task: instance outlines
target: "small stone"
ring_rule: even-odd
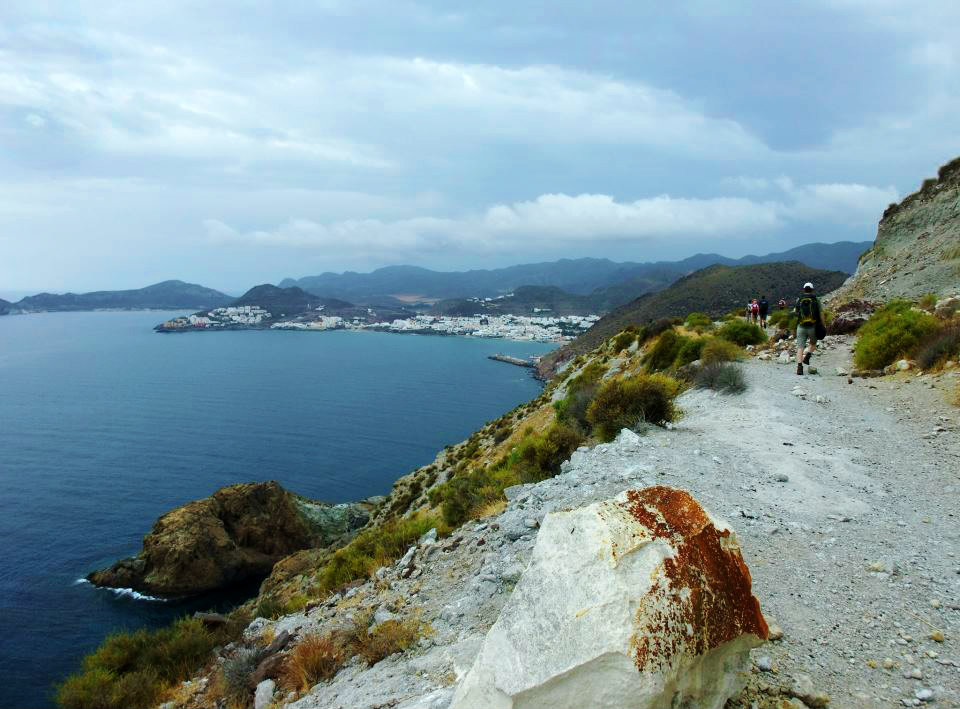
[[[534,529],[538,527],[538,523],[536,519],[532,518],[525,518],[523,521],[524,526],[531,529]]]
[[[934,630],[929,636],[930,639],[936,642],[941,643],[945,642],[945,637],[942,631],[938,630]]]
[[[922,671],[918,668],[913,668],[908,671],[904,673],[904,678],[911,679],[922,680],[923,676]]]
[[[777,482],[789,482],[789,477],[785,474],[781,473],[774,476],[774,480]]]
[[[885,565],[881,562],[873,562],[868,566],[868,570],[872,572],[883,572],[886,570]]]
[[[934,598],[930,600],[930,606],[935,609],[939,609],[941,606],[941,602],[938,598]]]
[[[768,627],[768,639],[772,641],[778,641],[782,639],[784,635],[782,628],[776,624],[770,624]]]
[[[882,660],[882,667],[887,670],[892,670],[895,666],[895,661],[891,658],[887,657]]]
[[[916,699],[917,699],[923,702],[929,702],[933,700],[933,691],[927,688],[923,688],[915,691],[914,695]]]
[[[768,656],[762,656],[755,659],[755,663],[757,667],[760,671],[767,672],[773,672],[773,666],[771,658]]]

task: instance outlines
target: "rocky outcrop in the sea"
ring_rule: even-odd
[[[900,297],[915,299],[931,292],[940,296],[956,294],[960,288],[960,157],[939,168],[937,177],[924,180],[921,189],[887,208],[880,222],[874,246],[861,257],[857,271],[829,300],[836,305],[854,299],[881,302]]]
[[[741,689],[750,666],[749,651],[767,638],[768,628],[751,589],[751,577],[730,527],[711,517],[687,491],[657,485],[640,491],[630,490],[611,500],[545,516],[529,565],[485,639],[480,653],[455,694],[450,709],[490,709],[616,707],[621,709],[690,706],[718,709]]]
[[[107,569],[94,572],[86,578],[95,585],[117,588],[127,588],[157,596],[186,596],[222,588],[249,578],[268,574],[277,561],[300,550],[345,542],[368,521],[372,505],[368,502],[333,505],[306,499],[284,489],[275,481],[260,483],[246,483],[221,488],[210,497],[188,503],[160,517],[144,540],[143,549],[137,556],[119,561]]]

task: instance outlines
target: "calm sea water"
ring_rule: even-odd
[[[90,571],[136,552],[154,520],[167,510],[235,482],[273,479],[305,496],[340,502],[388,492],[395,478],[429,461],[442,446],[463,439],[482,424],[540,392],[528,371],[486,359],[494,352],[525,356],[549,351],[546,344],[340,331],[327,333],[243,332],[156,334],[150,328],[169,313],[71,313],[0,317],[0,668],[0,707],[51,707],[51,685],[79,667],[80,659],[114,629],[160,625],[194,608],[228,604],[236,598],[204,598],[185,605],[137,600],[74,582]]]

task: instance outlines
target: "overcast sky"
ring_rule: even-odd
[[[649,3],[603,2],[324,0],[290,2],[153,0],[146,2],[4,0],[0,5],[0,292],[137,287],[175,277],[235,292],[290,276],[408,263],[447,269],[485,267],[562,257],[603,256],[618,260],[672,259],[707,250],[734,256],[779,250],[810,241],[869,240],[886,205],[910,193],[960,150],[960,2],[868,0]]]

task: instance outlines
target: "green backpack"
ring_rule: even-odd
[[[798,324],[802,325],[808,325],[817,323],[817,304],[816,297],[811,294],[804,294],[797,300],[797,309],[799,316]]]

